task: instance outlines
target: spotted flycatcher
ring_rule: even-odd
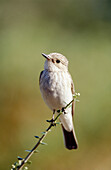
[[[48,106],[53,112],[54,114],[59,108],[60,110],[63,108],[69,103],[72,101],[74,93],[75,93],[73,81],[69,72],[68,71],[68,61],[64,55],[57,53],[52,53],[48,55],[47,55],[43,53],[42,54],[46,59],[44,67],[44,69],[41,73],[40,76],[40,80],[39,82],[40,86],[40,90],[43,98],[45,102]],[[65,145],[67,149],[77,149],[78,146],[76,137],[73,124],[73,120],[72,118],[74,114],[74,110],[75,104],[74,101],[71,106],[71,107],[66,108],[59,118],[61,122],[63,132],[64,140]]]

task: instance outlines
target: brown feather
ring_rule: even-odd
[[[64,127],[63,126],[62,124],[62,128],[64,136],[64,140],[66,148],[70,150],[73,149],[77,149],[78,147],[77,141],[76,138],[74,131],[75,130],[69,131],[71,132],[66,131]]]
[[[40,85],[40,80],[42,75],[44,71],[41,71],[39,78],[39,83]]]

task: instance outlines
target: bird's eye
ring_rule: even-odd
[[[60,63],[60,60],[56,60],[56,63]]]

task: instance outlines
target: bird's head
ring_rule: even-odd
[[[59,53],[51,53],[47,55],[43,53],[42,54],[46,59],[44,67],[44,69],[47,69],[49,71],[67,71],[68,69],[68,59],[67,61],[66,57]]]

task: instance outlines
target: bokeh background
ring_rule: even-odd
[[[17,156],[26,156],[25,149],[31,149],[36,142],[35,135],[39,135],[48,125],[45,120],[51,118],[51,112],[42,100],[39,88],[39,76],[41,69],[43,71],[44,59],[41,55],[42,52],[48,54],[51,52],[59,52],[65,55],[69,61],[69,68],[75,84],[76,92],[81,92],[80,102],[76,104],[76,111],[74,120],[76,132],[79,144],[79,149],[75,151],[69,151],[64,148],[62,133],[61,127],[59,125],[50,132],[44,141],[48,143],[48,145],[39,147],[39,154],[35,155],[31,158],[32,162],[30,169],[38,170],[56,170],[54,169],[63,170],[110,170],[111,168],[111,84],[111,0],[53,0],[26,0],[19,1],[9,0],[0,0],[0,153],[0,170],[8,170],[15,161],[17,161]]]

